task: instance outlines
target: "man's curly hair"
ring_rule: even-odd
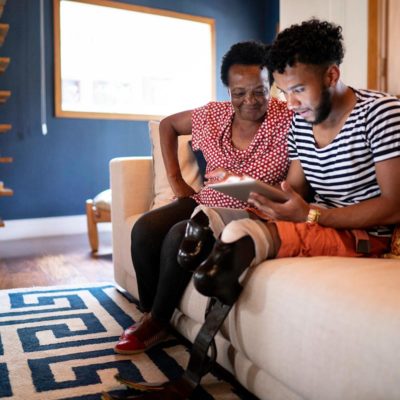
[[[332,23],[313,18],[300,24],[295,24],[284,30],[278,34],[271,47],[267,61],[267,67],[271,74],[276,71],[282,74],[287,66],[291,67],[298,62],[306,64],[321,66],[332,64],[340,65],[344,56],[344,51],[342,31],[341,27]]]
[[[228,77],[229,70],[231,66],[239,64],[246,65],[259,65],[261,69],[262,67],[266,66],[267,57],[270,46],[258,41],[247,41],[237,43],[231,46],[227,53],[223,56],[220,74],[221,79],[223,84],[227,87],[229,86]]]

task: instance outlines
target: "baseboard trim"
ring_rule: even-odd
[[[25,239],[27,238],[44,237],[87,233],[87,228],[86,215],[73,215],[75,216],[52,217],[28,219],[8,220],[4,220],[5,226],[0,229],[0,241],[5,240]],[[111,223],[99,223],[98,228],[99,232],[107,231],[111,231]]]

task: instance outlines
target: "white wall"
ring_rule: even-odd
[[[27,219],[11,220],[5,220],[5,228],[0,228],[0,249],[2,241],[11,240],[31,238],[44,237],[63,235],[87,233],[87,222],[86,215],[77,215],[73,216],[52,217],[42,218]],[[97,224],[99,232],[111,232],[111,223],[101,223]]]
[[[367,65],[368,43],[368,0],[280,0],[280,31],[292,24],[299,23],[304,20],[314,17],[336,23],[342,26],[345,46],[345,55],[343,63],[341,67],[342,79],[345,83],[356,88],[367,88]]]

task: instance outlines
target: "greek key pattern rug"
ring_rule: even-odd
[[[131,324],[141,316],[135,304],[131,302],[111,285],[106,284],[80,288],[64,287],[56,287],[4,290],[0,292],[0,399],[42,400],[63,399],[73,400],[84,399],[101,399],[101,391],[110,391],[119,394],[126,389],[114,380],[115,373],[140,381],[158,382],[179,377],[186,366],[189,358],[188,349],[173,336],[145,353],[132,356],[115,355],[113,347],[123,329]],[[196,391],[195,398],[204,400],[221,399],[225,400],[248,399],[248,394],[213,375],[208,373],[203,379],[201,388]]]

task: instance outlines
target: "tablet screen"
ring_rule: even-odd
[[[245,202],[248,200],[250,192],[255,192],[265,196],[269,199],[273,201],[282,203],[288,200],[288,196],[284,192],[277,188],[273,186],[257,180],[253,179],[242,179],[244,180],[228,181],[214,184],[210,184],[207,186],[213,189]]]

